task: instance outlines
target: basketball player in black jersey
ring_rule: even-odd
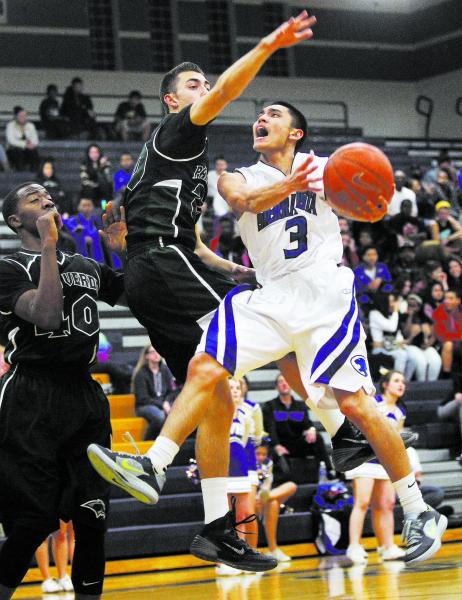
[[[104,574],[104,540],[108,507],[108,484],[95,474],[88,461],[86,451],[90,442],[110,443],[111,428],[108,402],[99,385],[90,378],[89,367],[95,359],[98,346],[99,328],[97,300],[103,300],[112,305],[123,300],[123,275],[78,254],[67,254],[56,249],[60,217],[47,191],[39,184],[27,182],[12,190],[4,200],[2,210],[5,222],[21,239],[22,246],[19,251],[0,260],[0,309],[3,330],[9,335],[4,357],[10,368],[0,381],[0,510],[7,538],[0,552],[0,600],[10,599],[27,571],[35,550],[50,533],[59,528],[59,518],[74,521],[76,543],[72,571],[72,579],[77,599],[97,599],[101,597]]]
[[[198,323],[217,307],[220,300],[235,284],[231,279],[244,281],[250,272],[215,255],[202,244],[195,225],[207,190],[207,124],[246,88],[267,58],[276,50],[310,38],[315,20],[304,11],[268,36],[223,74],[212,89],[202,70],[195,64],[183,63],[165,75],[161,83],[160,96],[167,114],[144,147],[137,162],[124,199],[128,229],[127,241],[128,259],[125,269],[127,300],[134,314],[148,330],[152,343],[166,359],[170,368],[177,378],[184,381],[188,364],[203,333]],[[229,459],[229,432],[234,409],[226,382],[220,382],[207,406],[175,404],[160,435],[146,456],[137,457],[111,451],[95,444],[89,448],[90,461],[102,477],[124,489],[142,502],[155,503],[165,480],[164,467],[171,463],[183,440],[197,427],[196,456],[200,468],[206,526],[201,534],[209,541],[210,558],[244,570],[266,570],[275,567],[275,561],[256,552],[239,539],[234,530],[234,516],[227,511],[226,479]],[[349,468],[375,456],[362,434],[345,421],[341,428],[339,453],[343,453],[343,468]],[[306,397],[294,359],[287,357],[277,364],[292,386],[302,397]],[[314,170],[308,165],[305,177]]]
[[[173,374],[181,381],[185,380],[189,361],[193,357],[202,332],[199,321],[216,309],[220,301],[236,283],[254,275],[252,271],[216,256],[201,241],[196,226],[201,206],[207,195],[207,127],[229,103],[240,95],[256,75],[266,60],[277,50],[310,38],[316,20],[304,11],[261,40],[259,44],[221,75],[212,89],[202,70],[195,64],[183,63],[165,75],[161,83],[160,98],[167,114],[144,147],[138,159],[123,201],[127,217],[127,262],[125,269],[127,299],[130,309],[148,331],[151,341],[165,359]],[[206,524],[218,520],[218,530],[223,539],[221,561],[241,569],[266,570],[276,567],[276,561],[254,551],[236,537],[231,514],[223,521],[227,508],[225,477],[228,471],[229,453],[228,437],[234,410],[227,382],[222,382],[216,387],[213,400],[207,408],[183,412],[182,406],[172,408],[172,425],[186,419],[187,425],[169,436],[169,425],[155,443],[167,456],[178,449],[178,444],[197,427],[196,456],[201,472]],[[89,449],[90,459],[102,475],[112,482],[116,479],[93,451]],[[127,457],[119,457],[123,467],[139,473],[139,465]],[[163,470],[159,469],[154,476],[159,490],[163,481]],[[124,480],[116,482],[124,487]]]

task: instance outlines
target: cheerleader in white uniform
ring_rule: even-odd
[[[372,525],[379,544],[378,549],[379,554],[383,560],[397,560],[404,557],[405,552],[393,543],[394,521],[393,509],[395,502],[395,490],[385,470],[375,459],[345,473],[346,479],[353,479],[354,489],[354,504],[349,523],[349,546],[346,554],[354,564],[363,564],[367,562],[368,555],[360,543],[367,509],[371,506]],[[401,400],[405,390],[405,379],[402,373],[395,371],[390,371],[381,380],[379,386],[380,394],[375,397],[378,410],[384,414],[399,430],[403,429],[405,418],[405,407]]]

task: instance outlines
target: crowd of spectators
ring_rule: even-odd
[[[344,250],[343,263],[354,270],[357,299],[362,315],[362,320],[368,331],[369,348],[376,378],[381,365],[402,371],[408,380],[424,381],[450,377],[460,371],[462,337],[460,300],[462,292],[462,227],[460,223],[460,192],[456,173],[446,152],[441,152],[438,166],[424,172],[414,168],[409,177],[401,170],[395,171],[395,193],[390,203],[388,214],[382,221],[375,224],[351,222],[341,218],[340,223]]]
[[[128,94],[127,99],[119,103],[110,123],[98,122],[92,99],[85,91],[83,79],[75,76],[60,98],[58,86],[52,83],[47,86],[45,96],[38,107],[39,121],[34,124],[29,118],[26,110],[18,105],[13,108],[12,119],[7,123],[5,132],[6,149],[0,144],[0,170],[35,171],[39,168],[40,158],[39,152],[40,146],[39,134],[50,140],[72,139],[77,140],[104,140],[145,141],[150,137],[152,125],[148,118],[142,99],[142,93],[134,89]]]
[[[344,218],[339,219],[344,251],[341,263],[354,269],[357,298],[363,322],[368,330],[372,363],[377,375],[381,364],[403,371],[407,379],[423,381],[449,377],[460,366],[461,344],[462,242],[460,173],[453,167],[448,151],[443,151],[426,172],[417,166],[407,173],[401,169],[394,171],[395,189],[385,218],[377,223],[350,222]],[[101,214],[109,200],[121,199],[135,162],[128,152],[121,154],[119,165],[113,168],[108,157],[97,143],[90,143],[80,165],[81,190],[78,200],[69,198],[55,170],[53,158],[40,159],[37,129],[21,106],[15,106],[13,118],[6,126],[6,153],[0,152],[0,164],[5,168],[36,171],[36,180],[45,186],[63,214],[65,225],[61,242],[99,261],[117,265],[117,258],[108,253],[98,236]],[[92,99],[85,91],[83,81],[76,76],[66,89],[60,102],[57,85],[49,84],[40,106],[41,128],[49,138],[97,139],[98,127]],[[238,232],[236,221],[217,189],[217,180],[229,167],[225,156],[216,156],[209,173],[208,195],[199,224],[204,239],[213,251],[223,257],[248,267],[251,263]],[[151,129],[140,92],[134,90],[117,106],[112,127],[114,135],[125,141],[148,139]]]
[[[33,179],[45,187],[63,218],[63,227],[59,234],[59,248],[64,251],[77,252],[118,269],[122,266],[117,255],[108,250],[98,232],[102,224],[101,218],[107,204],[110,200],[121,200],[133,169],[134,163],[132,155],[128,152],[123,152],[120,156],[119,163],[114,167],[99,145],[93,143],[88,146],[80,164],[80,191],[78,196],[68,193],[65,184],[57,174],[53,157],[46,157],[41,161]]]
[[[450,377],[461,365],[462,230],[460,209],[462,196],[459,181],[462,177],[453,166],[448,151],[443,151],[426,172],[417,166],[407,173],[401,169],[394,171],[395,191],[389,204],[387,217],[377,223],[350,222],[344,218],[339,219],[343,248],[342,263],[354,269],[357,298],[363,322],[366,326],[375,377],[381,365],[402,370],[408,380],[424,381]],[[80,171],[81,190],[78,200],[69,198],[58,177],[52,158],[40,161],[37,129],[21,106],[15,106],[13,119],[6,126],[6,153],[0,150],[0,165],[18,170],[31,170],[37,172],[36,180],[45,186],[63,214],[65,226],[60,239],[67,248],[74,246],[77,250],[102,262],[118,266],[117,257],[108,253],[98,236],[101,214],[109,200],[121,199],[135,163],[130,153],[124,152],[117,167],[113,168],[108,157],[97,143],[90,143],[81,162]],[[83,81],[77,76],[66,89],[60,103],[57,85],[49,84],[40,107],[41,127],[49,138],[97,139],[98,127],[92,99],[85,93]],[[221,174],[228,170],[228,162],[224,156],[216,156],[209,174],[207,201],[203,205],[199,227],[204,240],[217,255],[249,267],[250,259],[239,235],[236,220],[218,191],[217,182]],[[140,92],[133,90],[115,111],[112,131],[121,140],[147,140],[151,130]]]

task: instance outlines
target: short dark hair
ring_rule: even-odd
[[[54,91],[58,92],[58,88],[56,84],[49,84],[46,89],[46,93],[48,94],[52,91]]]
[[[136,97],[141,98],[142,96],[141,92],[137,90],[132,90],[129,95],[129,99],[130,98]]]
[[[442,268],[442,266],[441,262],[437,261],[428,261],[426,265],[428,274],[432,273],[435,270],[439,268]]]
[[[222,155],[218,155],[213,158],[213,161],[214,163],[219,160],[223,160],[226,161],[227,159]]]
[[[71,82],[71,85],[73,85],[77,83],[83,84],[83,80],[79,77],[74,77]]]
[[[291,104],[285,101],[278,100],[270,103],[275,104],[283,106],[288,109],[290,116],[291,114],[292,122],[293,126],[303,131],[303,135],[301,139],[296,142],[295,149],[297,152],[303,144],[307,136],[308,128],[307,121],[305,117],[300,110],[299,110]]]
[[[205,76],[204,72],[197,64],[190,62],[183,62],[166,73],[163,77],[161,81],[159,93],[162,107],[164,114],[169,114],[169,108],[164,100],[164,96],[169,93],[176,91],[176,80],[179,74],[183,72],[192,71],[197,72]]]
[[[24,111],[24,108],[22,106],[18,105],[15,105],[13,109],[13,113],[15,117],[19,114],[17,113]]]
[[[362,258],[365,254],[367,252],[371,249],[377,250],[376,251],[378,255],[378,250],[376,246],[374,245],[368,245],[361,249],[360,255]]]
[[[37,183],[29,180],[18,185],[11,190],[5,197],[3,201],[2,209],[2,213],[5,224],[13,231],[16,233],[18,232],[10,225],[8,221],[10,217],[17,212],[18,203],[20,199],[18,195],[19,190],[27,186],[32,185]]]

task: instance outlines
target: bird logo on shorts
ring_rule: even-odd
[[[366,361],[365,357],[360,355],[355,355],[357,356],[352,357],[350,361],[354,369],[360,374],[365,377],[369,376],[368,375],[367,361]]]
[[[87,508],[95,513],[97,519],[101,518],[106,519],[106,507],[104,502],[100,499],[96,499],[88,501],[81,505],[83,508]]]

